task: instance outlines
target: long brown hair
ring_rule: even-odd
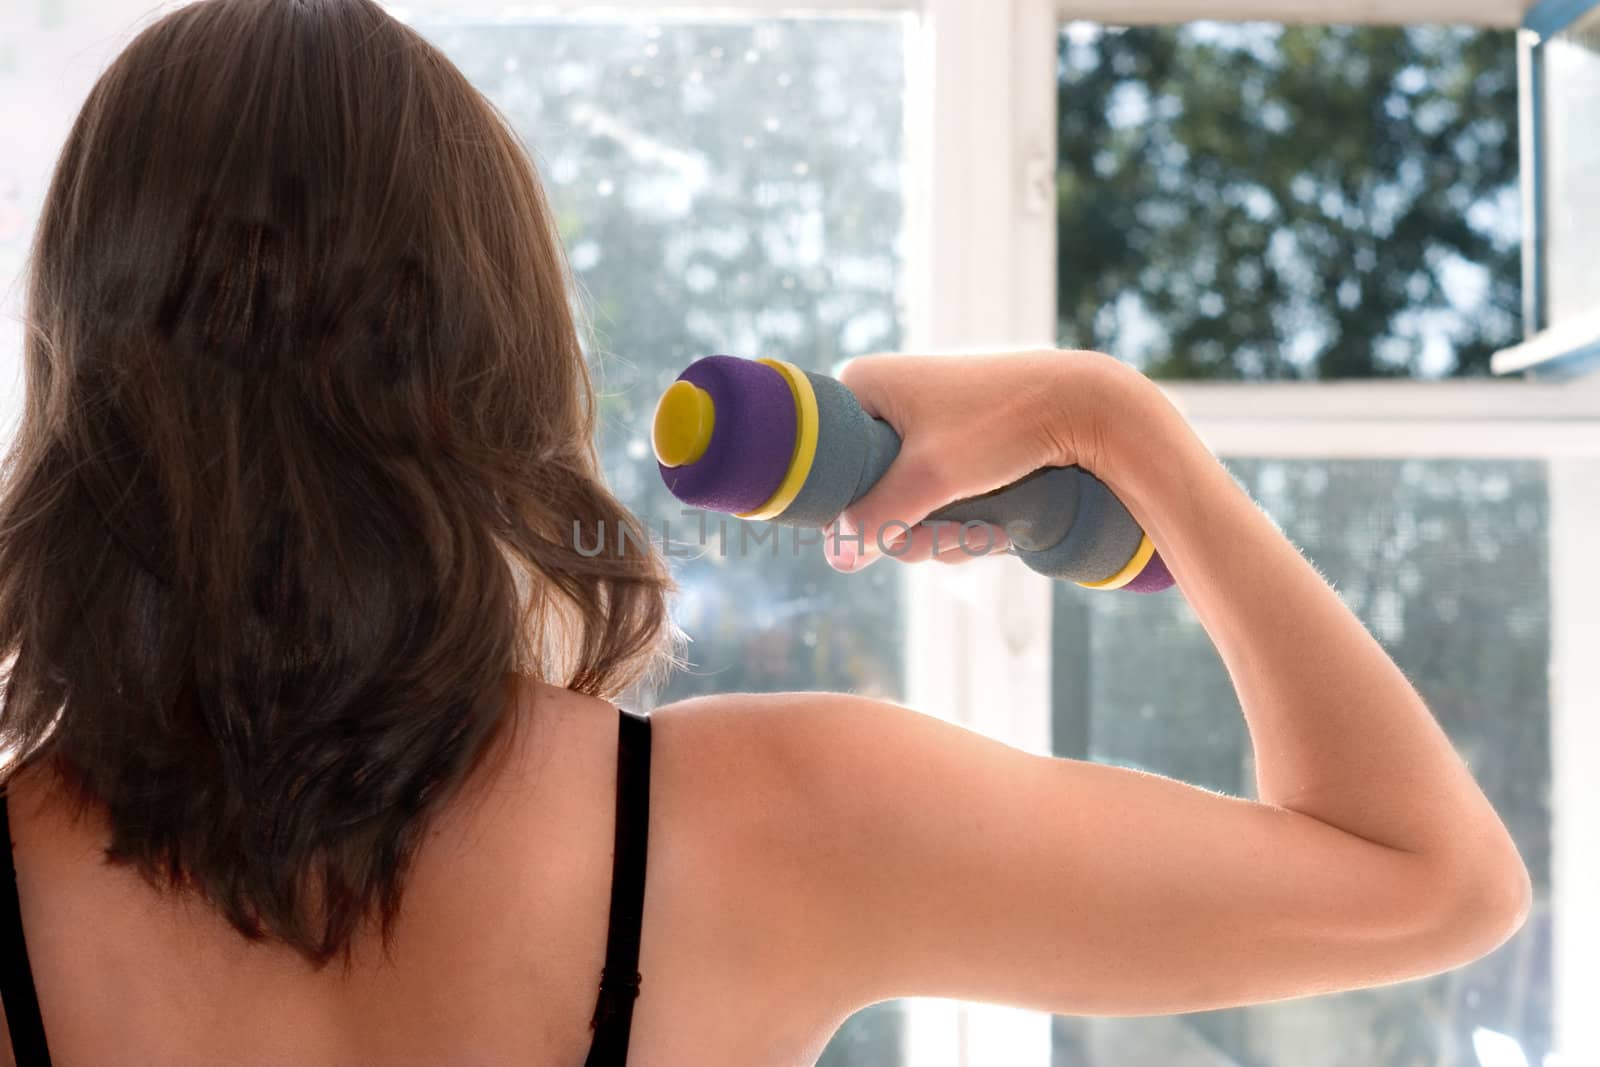
[[[614,696],[660,658],[667,578],[656,553],[579,553],[576,530],[639,528],[600,481],[594,447],[595,405],[570,302],[570,276],[535,171],[508,123],[437,49],[368,0],[202,0],[143,29],[98,80],[71,129],[53,177],[32,251],[26,317],[26,406],[0,495],[0,657],[6,658],[0,740],[21,766],[48,760],[80,799],[105,805],[113,831],[108,853],[154,882],[198,889],[247,937],[275,936],[322,964],[373,914],[388,938],[423,821],[502,733],[511,674],[529,674],[591,695]]]

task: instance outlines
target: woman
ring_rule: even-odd
[[[906,994],[973,998],[1063,1013],[1183,1012],[1401,980],[1463,964],[1508,938],[1528,909],[1528,877],[1507,833],[1402,673],[1145,378],[1104,355],[1048,352],[956,359],[886,356],[853,362],[846,382],[906,440],[900,459],[850,519],[870,531],[1049,465],[1081,464],[1109,483],[1147,530],[1229,666],[1255,745],[1260,803],[1125,770],[1027,754],[903,708],[842,694],[730,695],[663,707],[641,721],[607,702],[663,660],[667,578],[654,556],[578,553],[571,530],[633,520],[602,486],[591,445],[594,411],[551,217],[525,153],[490,106],[437,51],[367,0],[203,0],[141,32],[97,83],[68,137],[38,230],[28,299],[27,404],[0,505],[0,648],[8,661],[0,739],[13,756],[5,788],[19,908],[0,900],[5,1010],[18,1061],[62,1064],[809,1064],[841,1021],[865,1004]],[[933,555],[924,528],[901,559]]]

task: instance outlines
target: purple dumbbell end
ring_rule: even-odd
[[[1139,574],[1122,589],[1138,593],[1153,593],[1162,591],[1173,586],[1176,582],[1158,552],[1154,552],[1149,560]]]
[[[675,467],[657,464],[668,490],[683,503],[712,511],[737,514],[755,510],[769,500],[787,474],[796,439],[797,419],[793,392],[781,373],[759,361],[715,354],[695,361],[679,376],[709,393],[714,413],[712,434],[704,452],[696,461]]]

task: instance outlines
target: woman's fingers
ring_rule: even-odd
[[[1100,439],[1098,384],[1111,376],[1112,358],[1094,352],[1029,351],[960,356],[878,355],[851,360],[839,373],[839,381],[853,393],[866,413],[887,423],[902,440],[897,456],[873,486],[849,506],[823,544],[826,559],[839,571],[855,571],[885,554],[909,563],[938,557],[962,537],[949,563],[999,550],[946,527],[927,533],[905,534],[943,506],[1000,488],[1044,467],[1070,466],[1079,462],[1079,440],[1092,444]]]
[[[903,563],[918,563],[931,560],[955,564],[1006,551],[1011,545],[1002,527],[980,523],[959,524],[954,522],[934,520],[907,529],[901,524],[890,524],[884,531],[882,540],[862,534],[857,540],[846,533],[837,538],[831,529],[824,534],[824,553],[830,564],[840,570],[858,570],[885,556]]]

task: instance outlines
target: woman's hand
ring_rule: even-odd
[[[824,535],[824,551],[831,565],[842,571],[857,570],[884,554],[905,562],[961,562],[982,555],[985,537],[977,530],[960,538],[946,525],[917,526],[929,513],[951,502],[1000,488],[1039,468],[1078,465],[1095,473],[1101,462],[1107,419],[1124,417],[1127,406],[1138,403],[1139,382],[1156,394],[1155,386],[1136,371],[1106,355],[1085,351],[1036,350],[967,356],[871,355],[850,361],[839,376],[869,414],[887,421],[902,439],[901,452],[877,484],[841,516],[837,537],[832,529]],[[990,526],[989,553],[1009,547],[1003,530]]]

